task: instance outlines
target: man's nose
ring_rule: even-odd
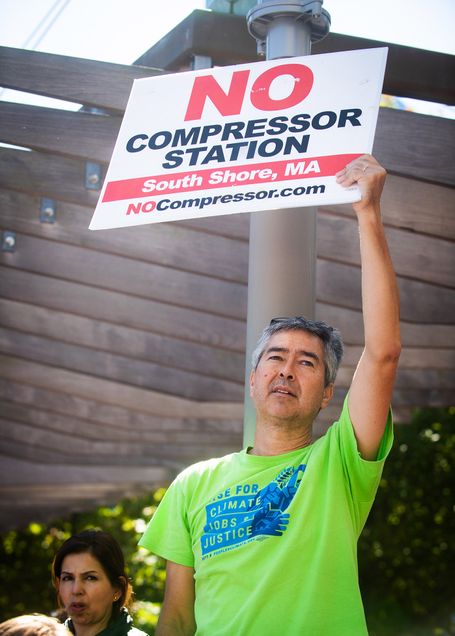
[[[280,377],[286,378],[286,379],[290,380],[294,379],[294,371],[292,366],[290,362],[285,362],[280,372]]]

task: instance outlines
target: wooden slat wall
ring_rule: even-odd
[[[83,104],[89,107],[94,107],[120,113],[124,111],[134,79],[138,79],[163,74],[162,70],[147,67],[112,64],[64,56],[59,56],[7,47],[0,47],[0,86],[13,89]]]
[[[0,85],[77,102],[103,110],[104,114],[64,111],[0,102],[0,141],[31,149],[0,147],[0,229],[17,233],[15,252],[0,251],[0,506],[3,528],[143,492],[169,481],[182,465],[241,447],[249,219],[247,214],[90,233],[87,228],[99,193],[84,186],[85,161],[98,162],[104,175],[133,78],[157,74],[157,69],[121,66],[0,47]],[[386,109],[380,112],[374,153],[390,172],[383,200],[384,219],[400,285],[404,349],[394,399],[396,420],[405,422],[414,406],[453,404],[455,356],[454,223],[453,121]],[[323,413],[315,429],[319,435],[337,415],[360,353],[362,341],[359,256],[354,216],[349,206],[321,207],[318,218],[317,316],[341,328],[347,348],[332,406]],[[57,223],[39,222],[41,197],[57,201]]]

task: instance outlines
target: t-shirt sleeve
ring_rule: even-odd
[[[391,449],[393,442],[393,423],[391,409],[389,412],[384,433],[380,443],[376,460],[367,460],[361,457],[349,413],[347,396],[346,396],[340,418],[333,426],[333,433],[340,451],[347,482],[360,529],[363,525],[367,517],[376,494],[380,481],[385,461]]]
[[[179,476],[169,487],[159,505],[140,540],[139,545],[166,559],[185,566],[194,567],[194,561],[191,538],[185,504],[185,499],[183,491],[183,479]]]

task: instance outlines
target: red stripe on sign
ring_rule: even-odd
[[[196,191],[278,181],[295,180],[306,178],[333,176],[350,162],[362,154],[358,153],[297,159],[291,159],[283,161],[269,162],[183,172],[166,175],[158,175],[108,182],[102,201],[107,202],[173,194]]]

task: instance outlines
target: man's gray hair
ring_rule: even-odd
[[[334,383],[343,354],[343,345],[340,333],[338,330],[321,321],[314,321],[301,316],[294,317],[273,318],[270,323],[263,331],[252,354],[252,367],[255,371],[259,363],[270,339],[276,333],[283,330],[289,331],[298,330],[304,331],[319,337],[323,344],[324,352],[325,378],[325,386]]]

